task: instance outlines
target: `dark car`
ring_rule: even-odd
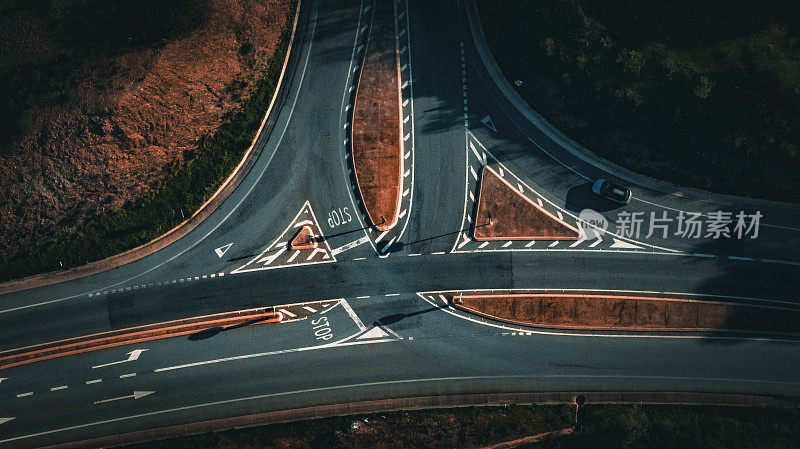
[[[631,190],[620,185],[604,179],[600,179],[595,181],[592,187],[592,191],[596,194],[613,202],[623,205],[628,205],[632,197],[632,193]]]

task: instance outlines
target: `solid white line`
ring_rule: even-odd
[[[351,318],[362,332],[366,330],[366,326],[365,326],[346,300],[342,299],[341,302],[342,306],[346,311]]]
[[[283,308],[282,308],[278,310],[280,311],[279,312],[289,317],[289,318],[293,318],[297,316],[297,315]]]
[[[224,400],[191,405],[114,418],[61,428],[0,440],[1,444],[35,437],[107,424],[204,408],[243,402],[306,394],[313,394],[348,389],[362,389],[390,385],[396,385],[426,383],[434,383],[478,381],[495,381],[515,379],[543,380],[552,379],[630,379],[653,380],[666,380],[692,382],[702,381],[719,383],[726,385],[733,382],[756,383],[772,385],[786,385],[795,386],[800,384],[796,382],[741,379],[731,378],[711,378],[668,376],[643,376],[586,374],[582,375],[562,374],[564,375],[503,375],[469,376],[404,379],[358,383],[279,392]],[[384,341],[397,341],[390,338]]]

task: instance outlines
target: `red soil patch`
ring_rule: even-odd
[[[132,50],[118,55],[99,55],[76,71],[69,91],[53,92],[53,98],[71,98],[59,104],[42,106],[36,110],[32,130],[22,137],[13,153],[0,156],[0,246],[0,257],[9,257],[42,240],[49,240],[58,232],[67,232],[81,224],[85,218],[139,198],[165,177],[170,168],[196,147],[200,138],[218,129],[224,114],[239,106],[241,99],[228,88],[236,81],[243,83],[242,98],[246,97],[265,62],[274,51],[286,22],[293,17],[290,0],[211,0],[208,21],[186,36],[170,40],[156,50],[148,48]],[[38,25],[27,20],[20,27],[18,48],[46,51],[52,46],[43,33],[23,31],[32,26],[35,31]],[[253,48],[245,54],[240,50],[245,43]]]
[[[800,309],[667,297],[631,296],[618,296],[595,294],[543,294],[467,295],[454,297],[455,306],[480,315],[526,325],[562,328],[640,330],[722,330],[791,333],[800,333]]]
[[[481,175],[479,195],[473,229],[473,238],[478,241],[499,240],[578,240],[580,235],[578,229],[557,218],[539,206],[530,199],[517,190],[490,167],[484,166]]]
[[[310,226],[304,225],[295,235],[289,244],[289,248],[293,250],[299,250],[312,249],[318,246],[317,240]]]
[[[389,230],[397,224],[403,183],[402,168],[403,141],[401,136],[399,71],[394,2],[390,0],[377,0],[373,12],[373,19],[365,56],[358,85],[353,115],[352,140],[353,164],[358,187],[370,224],[380,230]]]

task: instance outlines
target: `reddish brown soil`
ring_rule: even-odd
[[[402,155],[403,147],[401,135],[398,52],[396,40],[395,11],[392,0],[376,0],[373,19],[365,57],[358,85],[353,115],[352,136],[353,161],[358,187],[370,223],[380,230],[391,229],[397,222],[403,181],[402,172]]]
[[[459,296],[461,302],[455,305],[475,313],[518,323],[550,327],[575,327],[588,329],[661,330],[731,330],[800,333],[800,310],[792,309],[674,298],[597,295],[547,294],[509,294],[505,295],[469,295]]]
[[[293,250],[297,250],[310,249],[316,248],[318,245],[317,239],[314,234],[310,226],[305,225],[297,232],[289,244],[289,248]]]
[[[490,167],[486,166],[482,170],[480,184],[479,196],[473,228],[473,238],[478,241],[499,240],[578,240],[580,231],[547,212],[517,190]]]
[[[237,107],[240,101],[226,87],[237,81],[244,81],[244,97],[266,59],[271,55],[286,21],[291,0],[211,0],[211,12],[207,22],[186,36],[169,41],[157,50],[145,49],[104,57],[86,64],[76,75],[76,88],[63,94],[75,97],[71,102],[37,110],[33,129],[20,140],[18,151],[0,158],[0,251],[0,256],[13,255],[32,243],[52,237],[56,231],[66,231],[75,227],[87,217],[141,196],[163,177],[170,166],[181,162],[185,151],[192,151],[201,137],[217,129],[225,113]],[[253,49],[244,55],[240,50],[248,41]]]

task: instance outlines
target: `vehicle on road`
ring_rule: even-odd
[[[595,181],[592,187],[592,191],[596,194],[618,204],[625,205],[629,204],[632,197],[632,193],[630,189],[605,179],[600,179]]]

